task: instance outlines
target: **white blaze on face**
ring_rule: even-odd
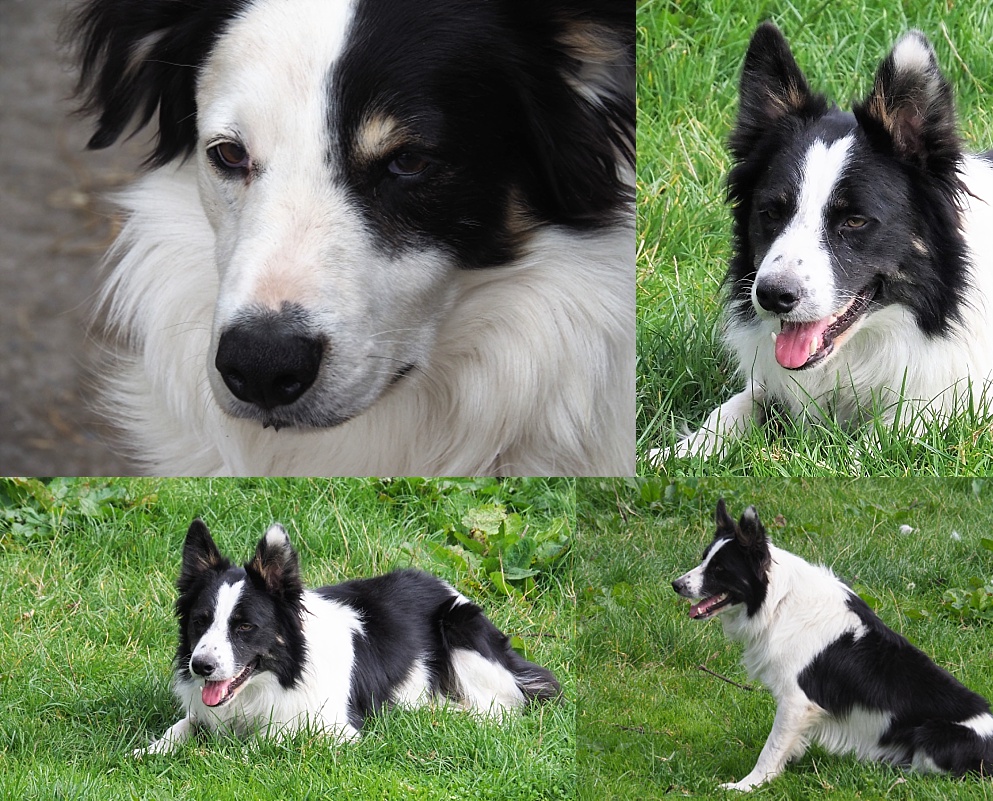
[[[825,242],[825,211],[846,166],[854,139],[849,135],[828,145],[819,140],[815,141],[806,154],[800,174],[800,188],[795,212],[785,229],[773,243],[759,265],[752,291],[753,306],[761,316],[769,314],[757,303],[756,288],[759,282],[772,282],[788,284],[802,290],[802,299],[787,317],[797,321],[817,320],[828,317],[842,304],[837,295],[830,253]]]
[[[714,556],[727,544],[730,542],[730,539],[722,539],[715,544],[709,551],[701,564],[697,567],[689,571],[677,580],[685,589],[687,593],[693,597],[702,597],[704,593],[702,589],[706,570]]]
[[[196,657],[207,659],[216,666],[210,680],[223,680],[230,679],[237,675],[241,666],[236,666],[232,645],[229,634],[229,622],[243,590],[244,581],[239,581],[234,584],[220,585],[215,603],[212,622],[196,644],[191,655],[191,675],[196,676],[192,670],[192,662]]]

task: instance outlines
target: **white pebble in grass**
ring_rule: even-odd
[[[956,542],[961,541],[962,538],[960,533],[955,530],[954,529],[951,533],[951,540],[956,541]]]
[[[899,533],[903,535],[908,535],[914,532],[915,529],[909,525],[903,523],[899,528]]]

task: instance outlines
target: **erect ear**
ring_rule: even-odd
[[[718,500],[715,516],[718,534],[736,535],[737,528],[734,521],[727,512],[723,497]]]
[[[896,156],[922,167],[942,168],[948,166],[949,158],[955,163],[960,156],[960,146],[956,131],[956,121],[951,87],[940,71],[934,49],[922,32],[914,30],[905,34],[879,66],[872,89],[864,102],[853,109],[862,127],[868,131],[874,142],[888,142]]]
[[[742,515],[738,525],[738,541],[745,547],[751,549],[760,548],[766,544],[766,533],[754,506],[748,506]]]
[[[212,538],[206,525],[198,517],[190,525],[184,542],[181,571],[178,583],[181,593],[207,573],[223,571],[230,567],[230,562],[222,556]]]
[[[294,600],[300,596],[302,589],[297,556],[291,545],[285,529],[279,523],[274,523],[260,540],[253,559],[245,565],[246,573],[270,594]]]
[[[814,116],[824,113],[826,104],[822,96],[811,93],[804,75],[798,66],[784,36],[772,22],[764,22],[753,33],[746,55],[739,86],[740,97],[737,124],[730,141],[731,151],[740,160],[746,156],[770,127],[789,115]]]

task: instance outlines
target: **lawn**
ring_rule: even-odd
[[[708,478],[666,479],[652,478],[585,482],[579,497],[575,584],[578,598],[577,677],[580,689],[577,729],[580,800],[593,801],[670,797],[741,798],[735,793],[718,790],[719,783],[739,780],[752,769],[772,724],[776,705],[768,692],[751,681],[739,663],[741,647],[726,640],[719,621],[698,622],[688,618],[688,602],[674,594],[669,582],[698,563],[713,534],[713,512],[722,495],[736,519],[747,505],[754,503],[774,543],[811,561],[830,565],[866,599],[888,625],[903,634],[971,688],[993,699],[993,483],[984,480],[736,479]],[[783,799],[993,799],[993,780],[917,774],[828,754],[816,746],[775,781],[748,797]]]
[[[569,563],[575,514],[575,487],[571,480],[56,480],[49,482],[0,480],[0,799],[305,799],[564,799],[574,797],[575,767],[574,594]],[[282,521],[299,553],[304,579],[313,586],[411,565],[435,571],[472,599],[536,661],[551,668],[564,684],[565,702],[536,708],[499,726],[448,710],[398,710],[372,721],[359,743],[338,747],[304,733],[279,744],[208,738],[188,743],[173,755],[133,760],[130,751],[161,735],[178,717],[169,687],[176,634],[172,606],[184,533],[194,515],[204,518],[222,550],[240,562],[248,558],[270,521]],[[513,551],[501,539],[508,535],[518,544]]]
[[[829,426],[801,429],[784,420],[776,430],[757,429],[717,461],[668,460],[654,468],[644,459],[649,448],[672,445],[684,427],[697,428],[707,413],[744,386],[720,344],[719,289],[729,256],[730,216],[724,201],[724,180],[730,164],[724,147],[737,109],[737,79],[750,35],[759,21],[772,18],[785,33],[812,86],[844,105],[868,93],[876,67],[902,33],[916,27],[928,34],[956,94],[962,135],[970,149],[993,148],[993,6],[984,0],[877,2],[854,0],[741,3],[736,0],[640,0],[638,7],[638,291],[639,471],[662,470],[669,474],[808,475],[984,474],[993,469],[993,434],[982,413],[966,412],[946,424],[932,424],[916,442],[905,432],[872,432],[854,437]]]

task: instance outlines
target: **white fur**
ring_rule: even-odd
[[[118,198],[128,218],[110,257],[116,263],[103,294],[109,323],[124,339],[103,399],[109,414],[127,433],[126,444],[145,469],[154,474],[332,475],[351,474],[632,474],[634,467],[634,221],[588,234],[558,227],[540,231],[513,265],[460,271],[442,251],[424,247],[400,256],[384,256],[353,201],[335,181],[327,124],[328,72],[342,48],[353,3],[290,0],[250,5],[219,38],[197,87],[199,141],[195,160],[154,170]],[[334,371],[322,370],[310,390],[324,409],[355,418],[333,429],[275,430],[224,413],[238,405],[212,363],[220,329],[247,308],[279,309],[282,303],[302,304],[334,345]],[[221,177],[207,162],[207,148],[226,140],[240,141],[266,169],[244,182]],[[416,363],[418,368],[388,389],[397,365]]]
[[[757,270],[752,289],[753,306],[758,314],[771,320],[775,332],[781,319],[803,322],[825,318],[838,310],[839,306],[830,251],[825,248],[824,211],[844,170],[853,138],[847,135],[829,146],[820,141],[815,142],[805,156],[796,211],[783,232],[775,239],[766,255],[756,266]],[[761,309],[756,294],[757,287],[764,281],[773,281],[790,276],[801,278],[803,292],[797,305],[784,319]]]
[[[232,679],[244,669],[245,665],[236,663],[232,644],[229,635],[229,621],[244,588],[244,580],[231,584],[220,585],[215,602],[211,624],[198,641],[191,655],[191,660],[198,658],[209,658],[217,667],[211,675],[211,680],[221,680]],[[191,669],[191,677],[195,678]]]
[[[714,455],[747,430],[750,418],[762,422],[756,401],[777,400],[800,420],[834,419],[847,428],[867,421],[875,411],[883,421],[892,424],[899,408],[900,419],[919,429],[930,419],[947,417],[972,399],[978,406],[993,399],[989,395],[993,372],[993,326],[990,322],[993,297],[993,270],[988,269],[989,254],[993,254],[993,165],[976,157],[966,157],[961,176],[971,191],[963,195],[963,232],[970,254],[969,288],[961,325],[947,337],[927,337],[917,326],[910,312],[897,304],[869,314],[824,363],[806,370],[790,371],[777,364],[771,337],[779,329],[779,323],[758,317],[750,321],[729,320],[724,339],[735,356],[747,387],[712,412],[701,428],[683,438],[677,446],[676,455]]]
[[[467,709],[486,715],[499,717],[507,710],[521,706],[526,700],[513,675],[501,666],[487,659],[478,652],[470,649],[453,649],[452,662],[457,677],[459,688],[458,693]]]

